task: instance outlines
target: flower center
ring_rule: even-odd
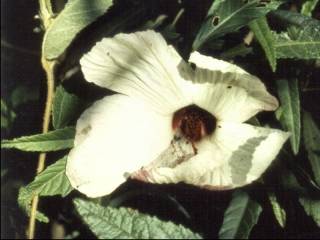
[[[203,137],[212,134],[216,127],[216,118],[212,114],[205,110],[193,104],[185,107],[175,112],[173,118],[172,122],[172,126],[174,130],[180,130],[180,133],[190,141],[195,142],[199,141]]]

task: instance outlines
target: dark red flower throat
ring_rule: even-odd
[[[216,127],[216,118],[212,114],[205,110],[193,104],[180,109],[174,113],[172,121],[172,126],[174,130],[179,130],[182,135],[192,142],[197,142],[203,137],[212,134]]]

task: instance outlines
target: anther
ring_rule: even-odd
[[[197,142],[201,140],[205,136],[212,134],[216,127],[216,118],[212,114],[205,110],[195,105],[190,105],[175,112],[173,117],[172,124],[173,129],[178,131],[191,142]]]

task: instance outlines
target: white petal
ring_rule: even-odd
[[[118,94],[112,96],[106,97],[96,102],[88,109],[81,116],[77,123],[75,145],[69,154],[67,163],[66,172],[69,179],[73,187],[90,197],[99,197],[110,193],[122,183],[126,180],[124,174],[137,170],[148,163],[150,159],[154,159],[169,145],[173,135],[171,128],[171,118],[162,116],[152,111],[147,107],[142,102],[123,95]]]
[[[180,85],[185,82],[180,75],[178,68],[183,62],[178,53],[170,46],[168,46],[166,42],[160,34],[153,31],[147,31],[143,32],[138,32],[130,34],[118,34],[111,38],[105,38],[94,46],[91,51],[82,58],[80,62],[86,80],[101,86],[129,96],[139,98],[152,105],[158,111],[165,113],[171,113],[184,106],[189,105],[191,100],[185,97],[181,90]]]
[[[218,124],[217,132],[211,137],[211,141],[224,152],[224,155],[227,160],[227,164],[230,168],[231,172],[232,184],[235,186],[242,186],[251,182],[259,178],[275,158],[290,135],[290,133],[275,129],[258,127],[247,124],[242,124],[222,122]]]
[[[285,141],[287,140],[290,134],[279,130],[252,126],[247,124],[220,122],[215,132],[211,138],[204,141],[198,145],[198,154],[190,159],[174,167],[163,167],[154,169],[148,173],[153,183],[172,183],[183,182],[210,189],[221,190],[239,187],[250,183],[259,178],[276,157]]]
[[[198,83],[197,88],[193,95],[194,103],[210,112],[219,120],[237,122],[244,122],[262,110],[269,111],[275,110],[278,107],[278,103],[277,99],[268,93],[264,84],[256,77],[246,72],[242,69],[232,64],[206,56],[201,55],[197,51],[191,54],[189,61],[197,65],[193,81],[194,83]]]

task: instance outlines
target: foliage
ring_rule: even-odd
[[[200,239],[200,236],[187,229],[180,225],[176,225],[170,222],[164,222],[154,217],[139,213],[140,212],[127,208],[116,209],[111,207],[103,207],[97,204],[79,199],[75,199],[74,202],[77,210],[89,227],[99,239],[119,239],[117,238],[127,239]]]
[[[317,199],[313,199],[301,197],[300,196],[299,200],[301,204],[304,208],[306,213],[307,214],[313,218],[313,219],[320,228],[320,201]]]
[[[60,129],[68,126],[70,123],[75,117],[79,111],[81,111],[83,103],[82,103],[80,98],[73,94],[67,92],[63,87],[64,86],[58,86],[56,89],[53,105],[52,110],[52,124],[55,129]]]
[[[308,153],[308,156],[310,163],[314,176],[316,182],[320,187],[320,144],[319,146],[320,138],[320,131],[318,127],[308,112],[304,112],[303,115],[303,135],[305,147]]]
[[[233,197],[228,208],[226,210],[224,216],[224,220],[221,228],[219,234],[219,239],[248,239],[250,232],[253,227],[257,222],[262,209],[260,205],[249,197],[247,193],[240,190],[234,191]]]
[[[11,94],[8,100],[6,102],[5,100],[1,98],[1,129],[6,130],[10,130],[13,124],[13,123],[17,116],[16,115],[17,108],[24,104],[34,101],[38,99],[38,96],[34,89],[31,88],[21,84],[12,90]]]
[[[94,21],[100,16],[106,12],[108,8],[112,6],[112,0],[94,0],[88,1],[78,0],[74,0],[67,3],[65,7],[58,16],[50,27],[46,32],[43,42],[43,53],[46,58],[51,60],[57,58],[63,54],[72,41],[81,30]],[[66,34],[61,34],[65,32]]]
[[[311,17],[313,11],[317,5],[319,1],[320,0],[309,0],[304,3],[302,7],[301,12],[304,15],[306,15]]]
[[[276,219],[281,227],[284,228],[286,223],[286,214],[285,210],[281,207],[274,192],[268,192],[268,196],[271,204],[272,206],[273,212],[276,218]]]
[[[252,30],[254,34],[256,39],[257,39],[264,50],[267,58],[272,69],[274,72],[276,69],[276,57],[275,40],[273,37],[266,18],[262,17],[253,21],[249,24],[250,29]]]
[[[20,150],[29,151],[35,151],[42,152],[55,151],[63,149],[71,148],[73,145],[73,141],[75,133],[74,127],[67,127],[62,129],[58,129],[47,133],[21,137],[20,138],[16,138],[12,140],[4,140],[0,143],[2,148],[15,148]]]
[[[220,37],[225,34],[233,32],[246,25],[252,20],[263,16],[267,14],[270,10],[275,9],[280,5],[280,2],[272,2],[263,6],[259,6],[259,1],[247,1],[219,0],[214,2],[209,10],[207,15],[207,19],[200,29],[194,42],[193,48],[198,49],[205,42]]]
[[[37,220],[48,223],[53,219],[50,209],[62,217],[68,236],[87,238],[93,237],[104,238],[204,238],[208,237],[233,238],[266,237],[277,238],[292,238],[311,230],[312,235],[320,226],[319,198],[320,180],[320,133],[318,124],[320,119],[317,110],[319,99],[319,70],[320,48],[320,22],[314,17],[318,0],[309,0],[296,2],[292,1],[216,0],[211,4],[200,4],[195,1],[155,1],[151,3],[143,1],[79,0],[69,0],[66,5],[55,12],[42,40],[42,57],[49,61],[60,62],[54,73],[57,82],[52,107],[50,132],[32,135],[28,133],[39,131],[39,127],[18,132],[16,128],[24,128],[20,107],[27,113],[39,98],[39,94],[23,83],[15,82],[7,95],[1,98],[1,128],[6,133],[1,143],[6,161],[19,150],[27,152],[47,152],[51,163],[32,182],[33,166],[27,161],[15,159],[27,169],[25,176],[14,176],[24,181],[24,186],[19,189],[18,205],[29,215],[31,210],[31,201],[34,196],[57,196],[64,203],[50,205],[49,210],[44,207],[36,213]],[[156,205],[139,193],[127,198],[132,189],[138,189],[142,186],[129,181],[109,196],[95,200],[74,199],[74,193],[65,173],[67,150],[73,147],[76,121],[87,105],[104,95],[91,85],[86,84],[79,69],[79,59],[96,42],[91,39],[99,39],[103,36],[111,36],[119,32],[131,32],[150,28],[158,30],[185,58],[194,50],[233,62],[258,76],[278,98],[281,106],[276,113],[259,114],[255,121],[264,126],[274,126],[291,132],[290,142],[279,155],[271,168],[260,181],[240,190],[234,190],[231,197],[228,192],[208,192],[202,189],[195,190],[189,186],[179,185],[170,187],[142,185],[149,198],[151,189],[165,198],[157,198]],[[9,164],[7,168],[1,167],[1,180],[10,178],[17,167]],[[157,217],[165,212],[173,201],[175,211],[164,221]],[[293,219],[297,214],[310,223],[307,227],[299,225],[300,219]],[[112,198],[124,199],[118,208],[112,208]],[[86,232],[76,220],[79,216],[92,232]],[[207,197],[223,200],[210,202],[204,209]],[[26,153],[15,158],[29,158],[33,153]],[[270,212],[274,219],[263,220]],[[280,229],[275,232],[270,231],[270,225]],[[195,16],[196,9],[201,16]],[[74,205],[78,215],[73,213]],[[17,183],[13,188],[21,187]],[[263,231],[258,234],[255,229]],[[165,207],[159,205],[164,202]]]
[[[65,174],[65,169],[67,157],[64,157],[53,164],[47,167],[44,171],[37,175],[33,182],[32,182],[26,186],[21,188],[19,192],[18,201],[19,205],[28,213],[30,212],[31,208],[30,204],[32,199],[35,195],[44,196],[48,196],[59,195],[66,196],[72,189],[72,188]],[[48,222],[47,217],[40,213],[38,213],[37,219],[44,222]]]
[[[276,18],[283,19],[284,22],[290,23],[293,25],[288,28],[286,32],[282,32],[278,34],[274,34],[276,52],[277,58],[288,58],[311,59],[315,59],[320,58],[320,21],[304,16],[300,14],[294,13],[287,11],[282,11],[278,10],[273,13]]]
[[[290,141],[294,154],[297,154],[299,151],[301,126],[300,111],[300,100],[299,95],[298,84],[297,79],[288,80],[285,79],[277,81],[278,90],[278,94],[280,99],[282,113],[280,117],[280,121],[283,126],[286,130],[290,131],[291,135]]]

